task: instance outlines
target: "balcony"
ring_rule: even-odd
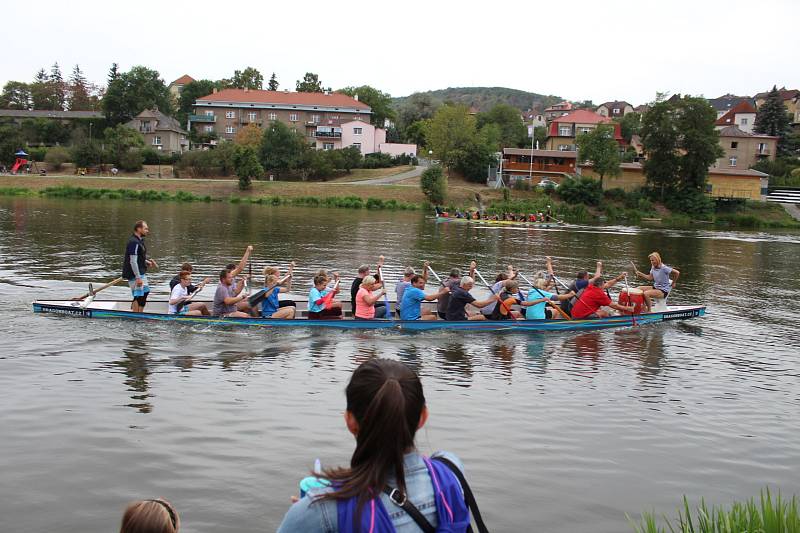
[[[189,121],[193,122],[202,123],[216,123],[216,115],[208,115],[202,114],[204,115],[189,115]]]
[[[244,124],[262,124],[262,119],[258,116],[254,116],[256,117],[252,118],[247,115],[240,115],[239,119],[239,123]]]
[[[314,137],[326,139],[341,139],[342,135],[341,131],[316,131],[313,135]]]
[[[768,146],[764,148],[756,148],[756,155],[759,156],[767,156],[771,155],[771,150]]]

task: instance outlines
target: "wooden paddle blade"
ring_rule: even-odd
[[[268,289],[265,288],[258,291],[252,295],[248,298],[248,303],[252,309],[254,307],[263,301],[265,298],[266,293]]]

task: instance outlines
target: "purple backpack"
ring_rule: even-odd
[[[463,533],[470,530],[470,515],[464,497],[468,489],[462,491],[462,485],[453,470],[454,465],[447,460],[448,466],[439,457],[433,460],[423,457],[434,488],[434,496],[439,526],[433,528],[419,511],[396,490],[386,489],[392,501],[411,515],[423,531],[432,531],[444,533]],[[350,500],[337,500],[338,522],[339,533],[394,533],[395,529],[388,512],[379,497],[372,498],[363,507],[359,518],[357,514],[357,499],[354,495]]]

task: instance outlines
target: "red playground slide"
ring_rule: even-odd
[[[17,173],[18,169],[23,166],[27,164],[27,159],[21,158],[16,158],[15,162],[11,169],[11,173],[13,174]]]

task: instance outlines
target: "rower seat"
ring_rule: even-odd
[[[668,296],[666,297],[661,297],[651,298],[653,305],[652,312],[663,312],[667,311],[667,304]],[[670,279],[669,282],[671,287],[674,280]]]

